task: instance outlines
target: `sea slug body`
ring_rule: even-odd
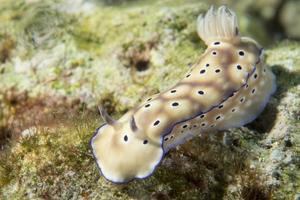
[[[159,164],[168,150],[199,134],[241,126],[254,120],[262,111],[271,95],[275,90],[275,78],[271,71],[262,63],[263,49],[254,39],[240,36],[235,13],[223,6],[216,10],[212,7],[205,15],[200,15],[197,20],[197,30],[200,37],[207,45],[207,49],[180,82],[170,89],[148,98],[143,102],[128,112],[118,120],[113,120],[103,109],[99,110],[106,123],[97,129],[90,142],[93,154],[100,171],[107,180],[117,183],[125,183],[134,179],[149,177]]]

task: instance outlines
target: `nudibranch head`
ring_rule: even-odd
[[[106,123],[99,128],[97,130],[91,140],[91,147],[98,166],[104,177],[109,180],[116,183],[121,183],[128,182],[136,178],[144,178],[152,174],[157,165],[159,164],[163,157],[162,141],[158,138],[156,141],[152,138],[143,137],[142,128],[136,126],[135,121],[132,115],[129,120],[115,121],[106,114],[102,109],[101,113]]]

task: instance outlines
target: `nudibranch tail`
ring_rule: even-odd
[[[218,39],[222,39],[229,40],[239,39],[239,32],[238,27],[237,18],[234,12],[224,6],[222,6],[217,10],[216,11],[212,5],[211,7],[205,15],[202,14],[198,16],[197,23],[197,30],[198,34],[203,41],[208,45],[214,40]]]

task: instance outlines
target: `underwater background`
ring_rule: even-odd
[[[167,0],[52,0],[0,0],[0,199],[181,199],[238,199],[253,200],[283,199],[300,200],[300,0],[251,0],[237,1],[205,0],[201,1]],[[225,4],[237,13],[241,34],[252,37],[265,47],[266,53],[265,62],[277,77],[277,91],[272,97],[263,113],[253,122],[243,127],[225,131],[202,138],[196,138],[170,151],[161,165],[152,176],[144,180],[134,181],[124,185],[115,185],[107,181],[99,174],[88,143],[94,131],[103,122],[98,113],[97,105],[103,105],[116,119],[142,100],[146,96],[165,90],[178,81],[206,48],[196,32],[196,21],[198,14],[206,12],[211,5],[219,6]]]

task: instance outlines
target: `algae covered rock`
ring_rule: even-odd
[[[253,122],[247,126],[197,138],[177,148],[170,151],[157,171],[148,179],[131,182],[125,185],[115,185],[108,182],[100,175],[91,154],[89,140],[96,128],[102,123],[97,112],[97,105],[102,104],[111,113],[118,117],[142,100],[146,96],[164,90],[179,80],[203,51],[205,47],[197,35],[195,22],[198,14],[208,9],[209,5],[204,2],[162,1],[147,2],[121,1],[55,1],[51,2],[39,1],[21,1],[17,3],[6,0],[0,0],[0,164],[0,199],[7,199],[296,199],[300,192],[300,58],[300,42],[280,41],[266,49],[266,63],[277,76],[277,91],[273,96],[262,114]],[[256,26],[238,11],[239,19],[245,23],[240,31],[250,35],[249,27]]]
[[[286,31],[287,35],[288,35],[293,38],[300,38],[300,24],[299,20],[295,20],[295,19],[299,19],[300,7],[300,2],[298,1],[288,1],[284,6],[280,16],[281,23],[282,23]]]

